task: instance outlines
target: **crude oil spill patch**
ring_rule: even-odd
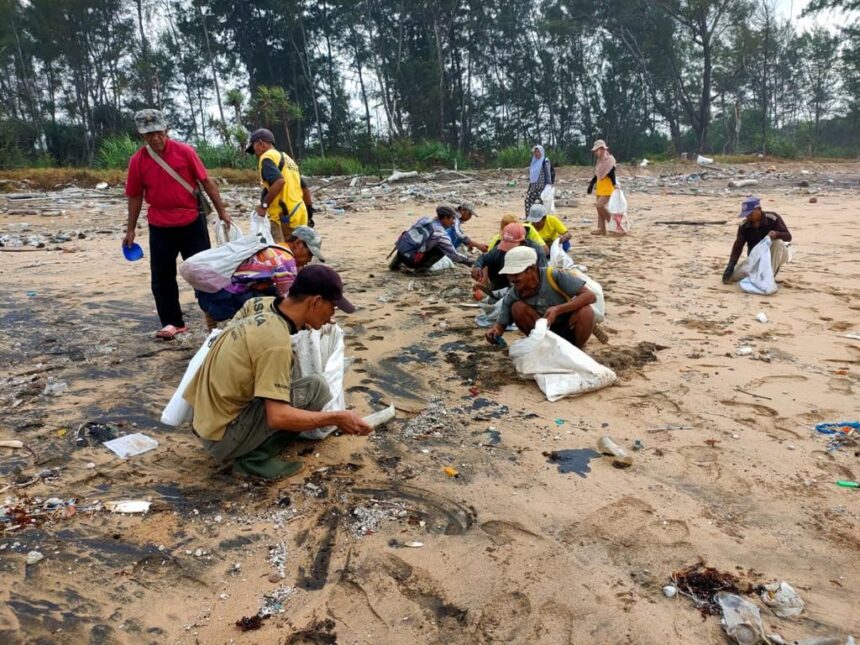
[[[475,411],[480,411],[480,414],[473,415],[476,420],[483,419],[498,419],[508,414],[509,410],[508,406],[500,404],[498,402],[482,397],[477,397],[472,402],[470,410]]]
[[[560,451],[544,452],[543,455],[547,457],[549,462],[557,464],[559,473],[566,474],[572,472],[585,479],[587,473],[591,472],[590,464],[590,460],[600,456],[600,453],[592,449],[569,449]]]
[[[632,347],[620,347],[612,346],[593,348],[592,357],[600,363],[617,372],[621,372],[631,369],[639,368],[647,364],[658,360],[656,352],[667,349],[667,347],[644,341]]]
[[[390,360],[400,364],[405,364],[415,362],[420,362],[425,363],[435,361],[437,353],[419,345],[414,345],[404,348],[398,356],[386,360]]]
[[[352,492],[357,495],[392,501],[396,500],[405,501],[408,505],[425,514],[427,518],[427,530],[432,533],[441,533],[447,535],[464,535],[474,522],[474,511],[446,498],[423,489],[402,485],[386,488],[355,488]]]
[[[377,368],[370,371],[369,375],[372,383],[389,397],[409,399],[415,401],[423,401],[421,394],[424,388],[422,383],[409,372],[399,366],[395,359],[385,358],[377,363]]]
[[[318,590],[324,587],[328,578],[332,550],[334,546],[337,529],[341,514],[338,509],[332,508],[325,512],[320,518],[318,526],[325,528],[325,534],[320,542],[309,571],[309,575],[306,575],[304,567],[299,567],[299,578],[297,582],[298,587],[307,590]]]
[[[487,441],[487,445],[494,446],[498,445],[501,441],[501,435],[499,431],[495,430],[487,430],[482,433],[488,437]]]

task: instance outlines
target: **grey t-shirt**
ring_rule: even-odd
[[[539,269],[540,277],[540,286],[538,292],[535,296],[524,299],[520,297],[515,288],[511,287],[507,292],[503,300],[498,319],[498,323],[506,327],[513,322],[511,308],[514,302],[522,300],[537,310],[542,317],[549,307],[560,305],[568,301],[552,287],[546,277],[546,269]],[[572,299],[577,295],[586,284],[583,280],[566,271],[559,269],[553,269],[552,275],[558,287]]]

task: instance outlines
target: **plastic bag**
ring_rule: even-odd
[[[552,244],[550,248],[550,254],[548,266],[555,268],[566,270],[574,269],[575,264],[571,257],[563,250],[561,243],[561,239],[557,238]]]
[[[228,229],[225,223],[219,219],[215,225],[216,246],[220,246],[226,243],[237,241],[243,238],[242,232],[234,221]]]
[[[620,188],[616,188],[610,197],[607,208],[610,214],[610,220],[607,224],[607,230],[611,233],[617,233],[624,234],[628,233],[631,227],[631,223],[627,214],[628,206],[626,198],[623,192]]]
[[[433,271],[433,272],[451,269],[454,268],[454,263],[449,257],[445,256],[438,261],[436,263],[429,267],[429,271]]]
[[[547,214],[551,214],[555,213],[555,208],[554,199],[555,193],[554,186],[548,183],[543,189],[540,195],[541,203],[545,206]]]
[[[546,319],[539,319],[528,337],[512,344],[508,352],[520,377],[533,377],[549,401],[555,401],[566,396],[575,396],[606,387],[616,381],[617,377],[611,369],[601,365],[589,356],[573,345],[549,330]]]
[[[265,217],[261,217],[254,212],[250,213],[250,228],[248,237],[254,237],[264,242],[268,245],[274,245],[275,243],[271,230],[270,220]]]
[[[771,261],[771,250],[772,240],[766,236],[762,241],[757,244],[750,253],[745,263],[749,274],[739,282],[740,288],[746,292],[761,295],[770,295],[776,292],[778,288],[774,276]]]
[[[585,281],[587,288],[596,295],[597,301],[590,305],[594,311],[595,315],[595,321],[598,323],[603,322],[605,318],[605,302],[604,293],[601,285],[579,269],[574,268],[569,271],[577,277]]]
[[[299,378],[317,374],[323,374],[333,398],[323,407],[323,411],[337,411],[346,409],[344,382],[346,366],[344,337],[342,329],[337,325],[328,324],[317,330],[303,330],[292,336],[293,359],[293,378]],[[324,439],[336,430],[336,426],[328,426],[300,433],[301,438],[313,440]]]
[[[270,245],[253,236],[248,236],[233,242],[229,242],[220,246],[202,251],[189,258],[179,266],[179,274],[194,288],[207,293],[214,293],[230,285],[232,276],[239,265],[251,256]]]
[[[219,329],[214,329],[191,359],[177,389],[164,409],[161,416],[161,423],[175,427],[191,421],[193,417],[193,408],[184,400],[183,395],[188,385],[203,363],[215,341],[223,331]]]

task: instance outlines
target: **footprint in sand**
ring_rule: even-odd
[[[501,594],[495,597],[480,610],[481,614],[477,627],[480,633],[482,642],[492,643],[522,641],[524,636],[532,629],[531,620],[532,608],[531,603],[526,595],[518,590]]]
[[[517,538],[532,542],[543,539],[541,536],[527,529],[518,523],[499,520],[491,520],[480,524],[480,527],[490,538],[496,545],[504,545],[512,543]]]
[[[721,400],[721,404],[733,407],[743,407],[750,408],[755,411],[755,413],[761,416],[775,417],[778,416],[778,412],[774,409],[764,405],[760,404],[729,400]]]
[[[722,449],[717,447],[693,445],[680,447],[678,451],[684,458],[688,466],[705,469],[715,473],[715,478],[719,479],[721,472],[721,468],[719,463],[719,459]]]

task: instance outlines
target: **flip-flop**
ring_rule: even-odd
[[[187,326],[183,326],[178,328],[176,326],[168,324],[160,330],[155,333],[155,338],[170,340],[174,339],[176,335],[187,332]]]

